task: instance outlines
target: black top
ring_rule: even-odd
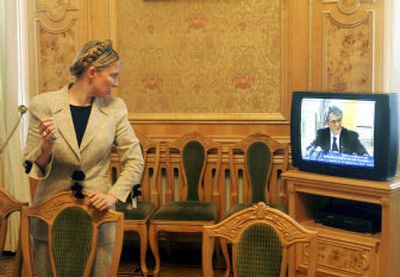
[[[78,106],[70,105],[70,108],[73,121],[77,139],[78,145],[79,146],[80,146],[88,121],[91,109],[91,106]]]

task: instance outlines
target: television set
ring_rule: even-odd
[[[316,173],[338,176],[376,180],[388,180],[396,175],[398,155],[398,95],[394,93],[360,93],[295,91],[292,96],[291,117],[291,138],[292,160],[293,165],[301,170]]]

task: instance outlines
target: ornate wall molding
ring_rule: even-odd
[[[55,22],[68,21],[68,18],[71,12],[75,12],[79,11],[79,2],[76,0],[51,1],[41,0],[33,1],[33,9],[34,13],[41,17],[43,20],[47,20],[50,22]]]
[[[374,0],[323,0],[323,3],[336,3],[339,11],[344,14],[349,15],[353,14],[359,10],[361,6],[361,3],[373,3],[376,1]]]

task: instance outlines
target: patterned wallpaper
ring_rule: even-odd
[[[286,49],[281,36],[282,21],[281,14],[282,5],[281,0],[169,0],[117,0],[117,25],[118,47],[122,62],[122,70],[120,80],[120,96],[126,100],[129,110],[136,113],[273,113],[280,112],[280,96],[282,92],[282,51]]]

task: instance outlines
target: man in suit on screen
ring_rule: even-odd
[[[342,124],[343,113],[341,109],[336,106],[330,106],[325,113],[325,124],[329,127],[322,128],[317,130],[317,134],[315,140],[307,147],[307,151],[311,154],[317,149],[320,151],[330,152],[328,151],[338,152],[344,154],[364,156],[369,156],[367,151],[360,141],[358,133],[343,127]]]

